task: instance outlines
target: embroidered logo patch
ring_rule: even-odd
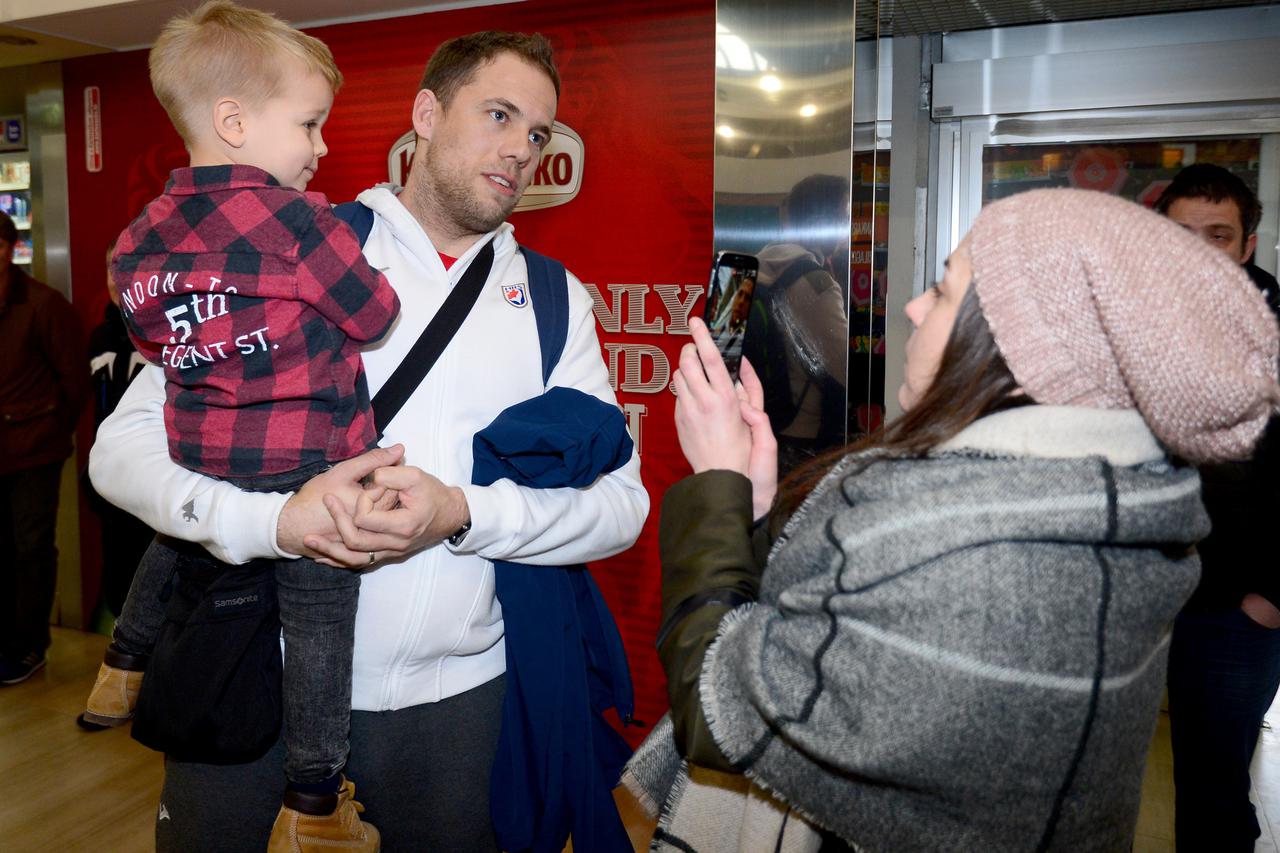
[[[503,294],[506,301],[513,306],[518,308],[522,308],[527,304],[526,285],[522,282],[517,284],[507,285],[503,287]]]

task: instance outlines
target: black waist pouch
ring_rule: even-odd
[[[277,740],[282,722],[282,668],[279,618],[272,560],[259,560],[240,566],[228,566],[188,543],[170,543],[180,548],[173,589],[140,692],[131,734],[137,741],[181,761],[220,764],[246,763],[261,757]]]

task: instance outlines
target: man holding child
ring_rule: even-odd
[[[541,37],[487,31],[445,42],[432,57],[411,109],[418,145],[403,193],[375,187],[358,197],[375,215],[363,254],[384,275],[400,300],[401,314],[384,339],[361,354],[370,392],[377,393],[476,257],[492,245],[492,265],[477,302],[439,359],[386,429],[381,447],[335,465],[289,494],[248,492],[173,463],[165,430],[163,373],[149,367],[99,432],[90,466],[98,490],[163,533],[198,544],[226,563],[308,556],[330,565],[374,570],[363,575],[355,621],[348,775],[358,780],[366,818],[380,830],[387,849],[493,850],[495,845],[488,811],[489,772],[497,739],[505,664],[502,613],[494,594],[494,559],[550,566],[603,558],[632,544],[649,509],[636,457],[586,488],[528,489],[503,480],[487,487],[470,486],[472,436],[504,409],[544,391],[534,313],[503,300],[502,287],[529,282],[525,260],[506,220],[529,183],[551,133],[560,83],[547,41]],[[157,837],[159,850],[262,849],[278,810],[283,750],[280,745],[252,764],[221,766],[168,761]],[[615,404],[595,333],[590,297],[569,275],[569,327],[564,350],[546,385],[573,388]],[[323,146],[288,151],[274,132],[271,152],[253,152],[270,175],[297,174],[300,190],[315,170]],[[197,111],[198,120],[219,123],[220,94]],[[324,119],[300,113],[281,125],[285,134]],[[249,73],[248,64],[230,62],[232,73]],[[395,505],[369,498],[394,493]]]

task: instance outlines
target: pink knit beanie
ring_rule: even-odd
[[[996,343],[1018,383],[1037,403],[1138,410],[1159,440],[1178,455],[1195,462],[1248,457],[1280,398],[1277,376],[1280,330],[1264,299],[1238,264],[1178,225],[1138,205],[1103,193],[1070,189],[1033,190],[995,202],[982,210],[970,233],[973,284]]]

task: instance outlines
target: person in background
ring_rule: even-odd
[[[20,684],[44,666],[50,641],[49,620],[57,579],[56,523],[62,467],[72,451],[72,436],[89,389],[84,337],[78,316],[63,295],[28,275],[12,261],[18,234],[12,218],[0,213],[0,685]]]
[[[1241,264],[1259,289],[1263,292],[1273,310],[1280,314],[1280,285],[1275,276],[1255,264],[1257,231],[1262,215],[1262,207],[1254,192],[1237,176],[1223,167],[1205,163],[1188,166],[1179,172],[1155,203],[1155,209],[1199,236]]]
[[[119,294],[109,274],[106,288],[110,300],[105,307],[102,321],[89,334],[88,343],[93,421],[95,433],[105,418],[113,412],[130,383],[147,362],[132,345],[119,306]],[[135,571],[155,532],[135,517],[101,498],[93,488],[86,470],[80,479],[91,509],[98,515],[101,532],[102,574],[102,597],[106,607],[115,617],[120,614]],[[114,249],[114,241],[105,254],[108,268]]]
[[[847,219],[850,201],[849,180],[837,176],[817,174],[804,178],[790,190],[780,209],[781,240],[763,247],[758,255],[759,269],[752,314],[743,348],[765,390],[765,408],[779,443],[779,469],[785,474],[822,451],[844,443],[847,419],[845,395],[848,369],[847,298],[829,269],[829,259],[848,243],[848,233],[832,224]]]
[[[656,840],[658,850],[817,849],[824,829],[858,850],[1131,850],[1147,751],[1160,705],[1170,624],[1198,582],[1199,562],[1192,545],[1209,531],[1194,467],[1178,462],[1247,458],[1279,401],[1280,333],[1263,299],[1234,262],[1156,214],[1106,193],[1062,189],[1026,192],[986,206],[949,259],[943,281],[910,302],[902,417],[858,446],[822,457],[778,488],[774,437],[760,408],[763,392],[744,363],[742,387],[734,387],[697,321],[676,374],[678,439],[695,472],[664,495],[660,531],[664,615],[657,649],[668,678],[672,727],[656,730],[630,764],[628,779],[664,806]],[[671,785],[673,762],[673,743],[694,769]]]
[[[1251,460],[1200,466],[1203,496],[1212,531],[1198,546],[1203,569],[1200,584],[1175,623],[1170,654],[1168,684],[1175,787],[1175,836],[1179,851],[1252,851],[1261,831],[1250,797],[1249,769],[1264,716],[1280,688],[1280,576],[1275,567],[1274,518],[1280,502],[1280,426],[1273,420]],[[1252,263],[1262,211],[1256,196],[1237,175],[1213,164],[1196,164],[1179,171],[1154,207],[1245,269],[1280,321],[1280,291],[1275,278]]]

